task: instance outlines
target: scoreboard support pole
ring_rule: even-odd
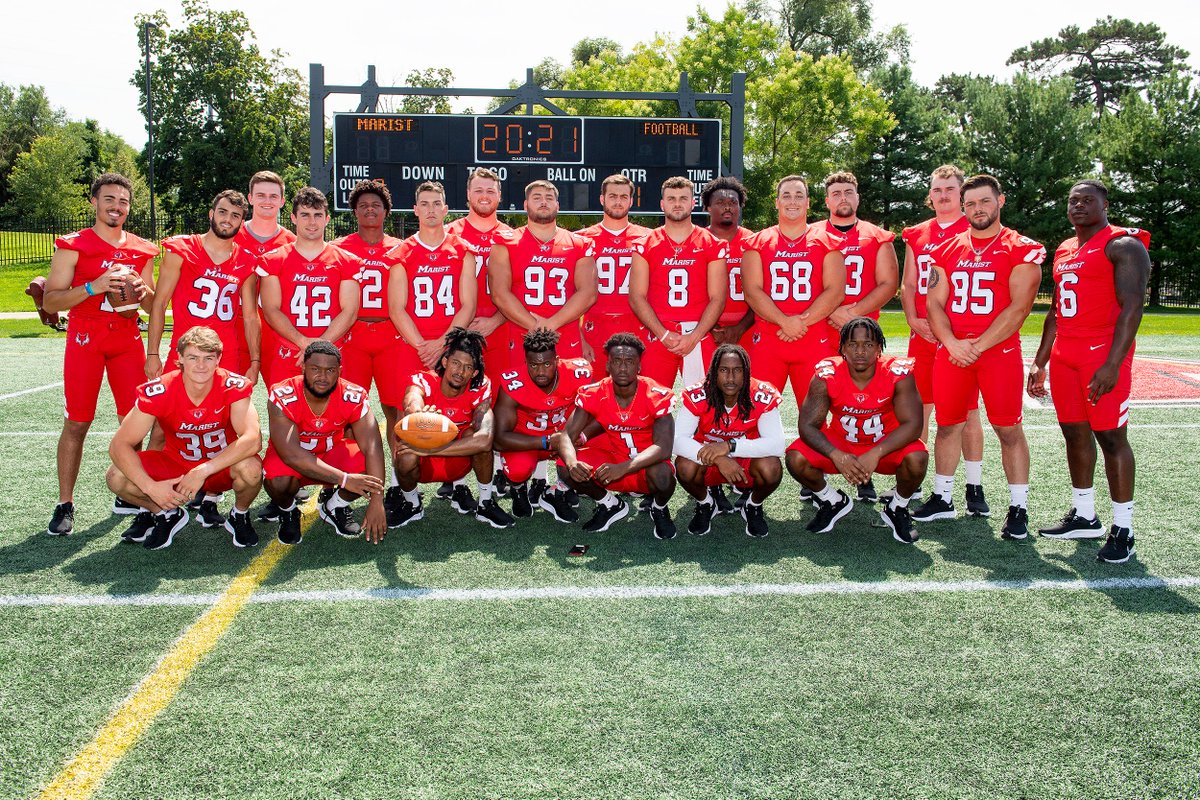
[[[332,95],[357,95],[360,99],[357,112],[375,112],[380,96],[487,97],[507,97],[512,98],[491,113],[497,115],[507,114],[524,104],[527,114],[532,114],[535,106],[541,106],[554,115],[566,115],[565,111],[548,99],[661,100],[677,102],[682,117],[699,118],[696,102],[722,102],[730,106],[729,160],[723,171],[740,179],[743,175],[746,73],[731,74],[730,93],[697,93],[691,90],[686,72],[680,74],[679,90],[672,92],[608,92],[584,90],[546,90],[534,81],[532,68],[527,69],[525,83],[515,89],[400,87],[380,87],[376,81],[376,67],[369,64],[366,82],[360,85],[326,85],[323,65],[311,62],[309,82],[311,184],[329,195],[333,190],[332,162],[325,155],[325,101]]]

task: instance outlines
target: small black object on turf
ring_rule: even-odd
[[[711,530],[711,524],[713,516],[715,512],[715,507],[713,502],[707,503],[696,503],[694,513],[687,527],[688,533],[697,536],[703,536],[708,534]]]
[[[1001,532],[1002,538],[1009,540],[1024,540],[1028,534],[1028,514],[1026,509],[1018,506],[1010,506],[1007,513]]]

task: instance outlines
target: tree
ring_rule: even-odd
[[[397,104],[393,104],[391,96],[380,98],[379,110],[392,113],[427,113],[446,114],[453,113],[449,96],[421,96],[409,95]],[[423,69],[414,69],[407,74],[404,85],[411,87],[446,89],[454,83],[454,74],[451,69],[443,67],[430,67]]]
[[[865,72],[879,68],[893,58],[906,62],[911,40],[904,26],[897,26],[881,34],[872,33],[872,3],[868,0],[783,0],[777,8],[767,11],[761,3],[750,5],[750,11],[769,15],[777,20],[785,43],[795,52],[809,53],[815,58],[831,55],[838,56],[849,56],[856,67]]]
[[[217,192],[230,187],[243,188],[253,173],[264,168],[284,173],[308,166],[308,116],[306,92],[300,74],[284,65],[282,52],[261,52],[247,18],[241,11],[213,11],[204,0],[182,0],[183,25],[173,30],[164,12],[135,17],[140,41],[143,22],[155,23],[151,41],[155,59],[152,65],[156,141],[154,159],[156,181],[167,209],[201,213]],[[140,65],[131,81],[143,94],[140,102],[145,110],[144,67]]]
[[[1116,19],[1109,15],[1084,32],[1077,26],[1064,27],[1056,37],[1050,37],[1015,50],[1008,59],[1008,65],[1021,64],[1039,76],[1057,75],[1061,68],[1075,83],[1075,102],[1092,105],[1098,117],[1117,108],[1117,101],[1131,90],[1142,90],[1155,78],[1186,67],[1187,51],[1166,43],[1166,34],[1153,23],[1136,23],[1128,19]]]
[[[88,190],[76,180],[81,173],[85,149],[83,141],[62,129],[34,139],[29,151],[18,154],[9,181],[10,197],[4,210],[14,215],[42,220],[70,219],[86,213],[88,209]]]
[[[611,51],[618,59],[622,59],[623,51],[621,45],[614,40],[604,37],[589,37],[579,40],[572,49],[571,59],[572,65],[584,65],[605,51]]]
[[[22,86],[15,90],[6,84],[0,83],[0,204],[9,201],[8,181],[19,154],[28,152],[37,138],[49,134],[64,121],[65,116],[62,110],[53,110],[42,86]]]

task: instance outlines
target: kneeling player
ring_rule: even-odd
[[[609,338],[604,347],[609,377],[581,389],[576,397],[576,408],[563,431],[552,436],[550,442],[567,474],[559,473],[567,486],[598,501],[595,513],[582,529],[598,534],[629,514],[629,508],[614,492],[630,492],[652,495],[651,513],[655,539],[673,539],[677,534],[667,504],[677,484],[670,460],[674,431],[672,391],[639,374],[645,345],[634,333],[618,333]],[[575,441],[595,421],[605,432],[576,451]]]
[[[455,326],[445,336],[445,351],[435,369],[414,374],[403,400],[403,414],[425,411],[442,413],[459,427],[458,439],[436,450],[417,449],[398,441],[394,464],[397,481],[403,494],[401,502],[389,513],[388,527],[401,527],[424,516],[418,483],[454,482],[451,504],[461,514],[473,513],[476,519],[497,528],[511,527],[515,520],[498,505],[494,494],[493,415],[491,408],[491,384],[484,372],[483,353],[487,343],[482,334]],[[473,469],[480,485],[480,500],[476,505],[464,478]]]
[[[841,356],[819,362],[799,417],[799,438],[787,449],[786,462],[790,475],[815,494],[818,512],[806,529],[817,534],[827,532],[854,507],[850,497],[826,483],[825,474],[840,473],[852,484],[860,485],[871,479],[872,473],[895,474],[897,481],[895,495],[879,511],[897,542],[912,543],[918,538],[906,506],[919,490],[928,466],[928,451],[920,440],[922,408],[912,373],[912,358],[882,358],[886,340],[877,321],[859,316],[842,326],[839,350]]]
[[[142,542],[147,549],[164,549],[190,520],[184,505],[207,492],[220,493],[232,488],[235,493],[234,509],[224,524],[237,547],[255,546],[259,540],[246,512],[261,489],[261,435],[259,419],[250,399],[253,386],[246,378],[219,367],[223,352],[221,339],[211,328],[194,326],[177,341],[180,368],[139,386],[134,407],[124,418],[108,449],[114,463],[107,473],[107,484],[116,495],[141,509],[122,538],[127,541]],[[166,438],[161,451],[137,450],[157,420]],[[220,521],[213,507],[216,523],[201,523],[208,528]]]
[[[579,389],[592,381],[591,365],[585,359],[559,359],[556,348],[560,334],[546,329],[536,329],[523,335],[524,368],[504,372],[494,411],[496,449],[501,452],[504,470],[513,486],[513,516],[531,517],[535,503],[563,522],[576,522],[578,517],[564,493],[547,493],[547,461],[552,455],[548,437],[563,430]]]
[[[302,540],[296,496],[302,486],[320,484],[336,488],[319,506],[319,514],[343,538],[354,538],[365,532],[367,540],[377,544],[386,533],[383,503],[384,451],[378,425],[373,415],[366,390],[341,378],[341,352],[331,343],[321,339],[308,344],[303,353],[303,372],[271,386],[269,397],[270,442],[263,465],[267,492],[280,511],[279,541],[293,546]],[[358,496],[367,496],[368,506],[361,526],[355,519],[350,502]],[[352,432],[353,440],[346,440],[346,428]]]
[[[751,378],[749,356],[738,344],[722,344],[716,349],[704,382],[685,389],[682,406],[676,421],[674,445],[676,471],[679,482],[696,500],[696,510],[687,532],[701,536],[709,533],[715,508],[709,487],[728,483],[750,494],[742,509],[747,536],[765,537],[769,532],[761,504],[781,483],[782,469],[780,459],[785,443],[779,407],[782,395],[771,384]]]

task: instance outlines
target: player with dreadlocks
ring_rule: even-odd
[[[403,399],[403,414],[430,411],[445,415],[459,427],[459,438],[439,448],[425,451],[398,441],[394,462],[395,474],[403,495],[402,502],[389,511],[388,527],[400,527],[423,517],[423,507],[417,484],[449,481],[455,485],[450,504],[461,514],[474,513],[475,518],[499,529],[513,526],[514,519],[498,505],[494,496],[492,444],[493,439],[492,386],[485,374],[483,356],[486,341],[480,333],[454,326],[445,336],[445,350],[434,370],[415,373]],[[465,482],[465,476],[473,469],[480,485],[480,500],[477,504]]]
[[[536,505],[548,511],[560,522],[576,522],[578,517],[565,491],[547,492],[548,459],[553,455],[549,444],[550,436],[563,430],[570,415],[579,389],[592,382],[592,369],[587,359],[559,359],[556,350],[561,336],[558,332],[540,328],[525,333],[523,338],[524,362],[511,361],[511,370],[503,372],[494,411],[496,448],[501,454],[504,471],[513,487],[512,513],[516,517],[531,517]]]
[[[911,498],[918,493],[928,465],[928,452],[919,438],[923,420],[922,399],[916,389],[912,358],[884,357],[885,339],[878,322],[866,317],[854,317],[840,328],[839,356],[819,361],[799,416],[799,437],[788,449],[785,462],[792,476],[815,495],[817,513],[806,529],[817,534],[827,532],[854,507],[850,496],[826,483],[825,474],[840,473],[853,485],[863,485],[875,473],[896,475],[896,492],[878,512],[898,542],[911,544],[918,538],[907,507]]]
[[[770,384],[751,377],[750,360],[744,348],[735,343],[725,343],[716,348],[704,381],[684,389],[682,407],[676,420],[674,443],[677,480],[696,501],[696,509],[688,528],[689,533],[700,536],[709,533],[715,509],[710,487],[728,483],[749,493],[749,500],[741,507],[747,536],[764,537],[769,533],[762,505],[779,485],[782,477],[781,457],[785,442],[779,407],[782,399],[779,390]]]

